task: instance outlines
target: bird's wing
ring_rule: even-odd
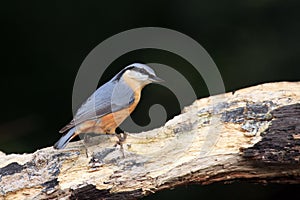
[[[98,118],[107,114],[123,109],[127,107],[134,102],[134,92],[128,85],[123,82],[122,83],[123,79],[118,81],[111,81],[105,84],[96,90],[81,106],[77,111],[73,119],[70,123],[60,130],[60,132],[64,132],[72,127],[85,121],[93,119]]]

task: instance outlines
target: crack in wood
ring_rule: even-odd
[[[143,192],[141,189],[128,192],[123,192],[111,193],[110,190],[99,190],[93,185],[87,185],[85,186],[72,191],[71,193],[70,200],[91,200],[89,199],[98,200],[116,200],[114,199],[125,200],[136,199],[142,196],[143,196]]]

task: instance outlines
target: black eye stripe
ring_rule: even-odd
[[[142,68],[133,68],[133,70],[146,75],[151,76],[152,76],[149,72]]]
[[[129,66],[131,67],[128,67],[119,72],[114,78],[113,80],[120,80],[121,76],[128,70],[132,70],[140,73],[143,74],[147,75],[151,78],[155,77],[155,76],[144,69],[143,68],[139,68],[134,66]]]

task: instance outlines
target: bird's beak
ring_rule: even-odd
[[[149,79],[153,82],[164,82],[164,80],[156,76],[153,76]]]

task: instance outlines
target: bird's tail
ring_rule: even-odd
[[[68,144],[70,140],[76,136],[75,129],[75,127],[71,129],[65,134],[54,144],[54,148],[57,149],[62,149]]]

